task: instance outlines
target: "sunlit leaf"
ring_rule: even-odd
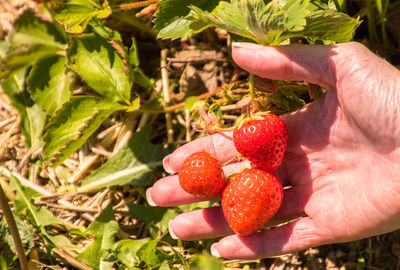
[[[105,39],[96,35],[89,35],[76,39],[76,47],[75,64],[76,70],[84,81],[97,92],[107,98],[116,101],[121,101],[129,104],[130,95],[132,84],[132,79],[129,74],[128,69],[125,65],[123,60],[114,47]]]
[[[51,120],[47,128],[44,138],[45,143],[44,148],[44,158],[54,166],[56,166],[60,164],[86,142],[89,137],[101,124],[110,114],[118,110],[124,109],[125,107],[116,103],[89,96],[79,96],[73,98],[62,106]]]
[[[50,47],[54,47],[59,49],[63,51],[66,47],[67,40],[66,39],[65,32],[60,32],[58,28],[52,22],[43,20],[35,15],[31,10],[28,10],[20,16],[16,21],[13,26],[14,32],[12,36],[12,45],[17,46],[22,44],[31,43],[44,45]]]
[[[162,160],[172,149],[166,149],[161,145],[155,145],[150,143],[148,139],[150,135],[150,128],[146,127],[140,132],[134,133],[128,143],[123,147],[112,157],[98,169],[82,181],[82,185],[77,189],[80,191],[96,190],[101,188],[113,186],[121,186],[127,184],[142,186],[152,184],[152,173],[154,169],[162,165]]]
[[[37,103],[51,116],[67,101],[68,101],[71,95],[70,82],[66,67],[66,58],[61,56],[53,55],[51,56],[45,57],[36,62],[32,69],[28,78],[28,89]]]
[[[175,39],[179,38],[186,39],[193,31],[194,25],[190,26],[193,22],[185,17],[190,13],[189,5],[194,5],[206,11],[211,11],[218,4],[219,0],[163,0],[158,3],[158,9],[156,13],[155,12],[154,28],[158,33],[158,38],[168,38]],[[204,25],[196,27],[196,31],[203,27]]]
[[[75,33],[79,33],[83,32],[90,21],[94,18],[98,18],[100,19],[107,18],[112,12],[107,0],[61,0],[54,5],[53,9],[56,15],[57,20],[59,20],[65,27],[67,32]]]
[[[76,258],[80,260],[97,269],[111,269],[113,262],[107,260],[109,257],[109,251],[114,247],[115,241],[115,234],[119,232],[119,227],[118,223],[115,219],[111,204],[109,204],[102,212],[89,226],[87,232],[95,236],[94,240],[89,244],[85,248]]]
[[[120,262],[129,267],[133,267],[137,264],[139,263],[139,257],[137,256],[137,252],[143,245],[149,241],[149,239],[126,239],[119,241],[115,244],[114,248],[116,255],[117,253],[117,258]]]
[[[39,194],[33,191],[26,187],[22,186],[18,178],[12,175],[10,183],[10,191],[15,191],[16,195],[14,202],[15,209],[16,214],[22,213],[20,212],[28,209],[28,215],[27,219],[35,226],[43,228],[45,226],[53,224],[65,224],[62,220],[54,216],[51,212],[44,208],[40,208],[36,207],[33,203],[34,198],[38,196]]]
[[[38,104],[33,101],[29,93],[24,88],[24,77],[25,72],[22,71],[9,78],[6,80],[0,80],[0,84],[5,94],[9,97],[11,101],[13,106],[17,109],[21,117],[21,126],[22,132],[25,138],[25,143],[28,149],[34,146],[37,147],[41,144],[42,140],[42,135],[45,123],[46,115]]]

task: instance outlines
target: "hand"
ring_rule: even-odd
[[[293,113],[281,116],[288,125],[289,139],[285,159],[280,168],[275,172],[285,186],[292,187],[284,190],[284,200],[278,214],[266,225],[275,225],[289,220],[286,224],[246,236],[234,235],[225,220],[220,207],[197,210],[179,215],[170,224],[170,233],[177,238],[188,240],[226,236],[210,248],[213,255],[235,259],[247,259],[267,257],[302,250],[313,246],[350,241],[390,232],[400,228],[400,72],[388,63],[373,54],[359,43],[347,43],[329,46],[311,45],[290,45],[272,48],[248,44],[234,44],[232,54],[235,61],[240,67],[261,77],[279,80],[301,80],[320,85],[328,89],[327,93],[318,100]],[[222,163],[230,159],[236,154],[230,133],[208,136],[182,146],[164,160],[164,167],[169,172],[177,172],[185,157],[196,151],[205,150],[217,157]],[[148,192],[148,202],[162,206],[171,206],[199,201],[199,199],[185,192],[180,188],[177,175],[173,175],[159,180]],[[227,165],[224,169],[227,175],[249,166],[248,161]]]

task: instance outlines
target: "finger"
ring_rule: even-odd
[[[237,64],[244,69],[261,77],[278,80],[284,80],[305,81],[331,88],[335,83],[335,75],[331,60],[332,46],[314,45],[300,45],[300,44],[271,47],[247,43],[232,43],[232,57]]]
[[[200,151],[204,151],[208,152],[214,156],[220,163],[224,163],[232,159],[237,153],[232,140],[232,132],[220,132],[209,136],[203,137],[188,143],[180,147],[176,150],[170,155],[164,158],[163,163],[164,169],[169,173],[175,173],[179,171],[179,169],[186,157],[193,153]]]
[[[157,205],[165,207],[174,206],[191,203],[213,199],[218,198],[218,196],[211,198],[200,198],[193,195],[183,190],[179,183],[178,175],[174,175],[172,176],[168,176],[157,181],[153,186],[146,191],[146,196],[148,201],[150,205],[155,206]],[[247,161],[240,162],[234,163],[222,167],[225,177],[227,177],[232,174],[239,172],[245,168],[249,168],[251,164]]]
[[[282,226],[250,235],[245,236],[233,235],[225,237],[218,242],[212,245],[211,252],[214,256],[232,259],[250,259],[263,258],[290,253],[327,243],[326,239],[318,234],[318,230],[311,219],[308,217],[304,217]]]
[[[212,238],[224,236],[233,234],[225,218],[221,207],[211,207],[213,208],[208,208],[191,211],[179,215],[170,221],[170,234],[175,238],[186,240],[190,240]],[[282,223],[303,216],[304,212],[304,206],[307,198],[294,189],[289,190],[285,190],[282,205],[278,212],[266,225],[268,227]]]

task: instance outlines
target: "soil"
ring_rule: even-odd
[[[286,255],[262,260],[259,269],[328,269],[332,270],[341,269],[400,269],[400,230],[391,233],[349,243],[335,244],[312,248],[301,252]],[[207,89],[211,91],[229,78],[233,72],[224,61],[223,50],[213,50],[209,48],[205,49],[200,45],[188,47],[184,50],[178,51],[168,60],[175,73],[174,80],[179,86],[179,91],[174,94],[171,100],[175,103],[180,102],[189,96],[203,94],[197,89]],[[17,171],[25,177],[28,173],[27,156],[28,154],[24,146],[24,140],[19,127],[20,118],[16,110],[11,106],[10,101],[0,90],[0,168],[5,168],[9,171]],[[7,34],[12,28],[13,20],[27,8],[38,8],[33,1],[21,0],[0,0],[0,40],[6,38]],[[46,181],[40,181],[46,177],[41,177],[35,184],[46,188]],[[77,168],[81,168],[80,159],[76,158],[72,166]],[[394,32],[398,27],[391,25]],[[82,226],[86,223],[82,221]]]

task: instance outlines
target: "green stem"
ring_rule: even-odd
[[[252,73],[250,73],[249,80],[249,90],[250,96],[251,96],[254,103],[257,109],[262,110],[262,107],[258,100],[257,101],[257,96],[255,88],[255,75]]]
[[[379,41],[376,30],[375,20],[374,15],[374,10],[372,0],[367,0],[367,11],[368,25],[369,35],[370,39],[375,41]]]

